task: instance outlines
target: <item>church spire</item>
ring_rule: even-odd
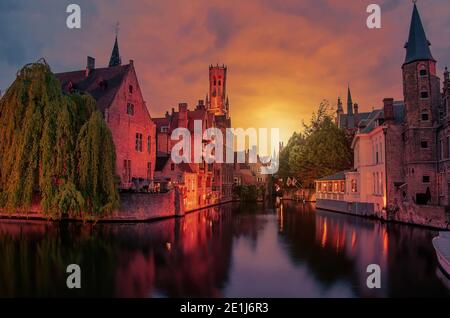
[[[347,103],[347,114],[349,115],[353,115],[353,104],[350,88],[350,86],[348,86],[348,90]]]
[[[119,51],[118,40],[119,23],[117,23],[116,28],[116,34],[115,41],[111,55],[109,63],[109,67],[111,67],[121,65],[121,59]]]
[[[425,33],[422,23],[415,1],[414,0],[414,5],[413,10],[410,28],[408,41],[405,45],[406,51],[406,56],[404,64],[407,64],[419,60],[434,60],[429,47],[431,44],[427,39]]]

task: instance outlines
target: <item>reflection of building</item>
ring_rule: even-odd
[[[116,152],[116,172],[121,179],[120,187],[137,189],[151,185],[155,163],[155,127],[147,108],[140,89],[139,83],[132,59],[128,65],[122,65],[119,50],[118,43],[116,39],[108,67],[100,68],[95,68],[95,58],[87,57],[87,65],[85,70],[74,71],[56,74],[65,92],[87,92],[96,99],[98,108],[102,113],[112,134]]]
[[[359,121],[356,134],[352,144],[355,162],[355,171],[346,173],[346,185],[345,200],[348,204],[345,210],[365,214],[375,213],[381,217],[441,227],[446,227],[445,207],[450,206],[450,110],[449,106],[450,94],[450,72],[444,71],[444,89],[440,91],[440,81],[436,71],[436,63],[429,48],[430,44],[426,37],[416,4],[414,4],[408,41],[406,45],[406,57],[402,66],[404,101],[396,101],[392,98],[385,98],[383,108],[372,111],[366,119]],[[362,211],[357,210],[366,204]],[[324,202],[318,202],[319,206]]]

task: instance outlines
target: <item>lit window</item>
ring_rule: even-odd
[[[351,182],[351,192],[355,193],[358,192],[357,185],[357,181],[354,179],[352,179]]]

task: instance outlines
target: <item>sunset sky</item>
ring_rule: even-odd
[[[228,65],[228,93],[230,97],[232,122],[234,127],[280,127],[282,139],[287,140],[293,131],[301,129],[301,119],[308,119],[322,99],[328,99],[334,106],[339,95],[345,97],[348,82],[352,89],[354,101],[359,103],[361,112],[380,106],[384,97],[402,98],[401,67],[405,54],[403,46],[407,38],[412,8],[411,0],[221,0],[190,1],[186,0],[104,0],[100,1],[78,0],[65,1],[49,0],[30,1],[18,0],[0,0],[0,88],[3,92],[13,80],[18,68],[43,56],[55,72],[84,69],[87,55],[95,56],[97,67],[107,66],[113,43],[115,23],[120,20],[119,46],[123,64],[133,58],[144,96],[152,116],[158,117],[185,100],[193,108],[198,99],[204,99],[208,88],[208,65],[219,63]],[[419,0],[418,5],[434,57],[438,60],[439,74],[450,60],[450,0]],[[65,8],[70,3],[78,3],[82,10],[82,30],[69,30],[65,24],[66,17]],[[382,30],[369,30],[366,26],[366,6],[372,2],[382,6]]]

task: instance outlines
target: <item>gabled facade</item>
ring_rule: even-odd
[[[191,135],[191,164],[188,166],[193,170],[196,179],[194,191],[189,190],[186,204],[191,208],[196,207],[196,208],[217,203],[229,201],[232,199],[233,173],[233,165],[224,163],[215,163],[207,164],[206,162],[194,163],[194,149],[195,123],[201,123],[202,133],[209,128],[217,128],[221,130],[224,137],[226,129],[231,127],[231,120],[229,116],[229,100],[226,94],[226,80],[227,68],[224,66],[209,66],[209,92],[206,97],[206,100],[199,100],[197,106],[193,109],[189,109],[188,103],[179,103],[178,109],[172,108],[171,112],[166,112],[165,116],[161,118],[155,118],[156,128],[156,146],[157,160],[160,161],[170,157],[173,147],[180,141],[176,140],[171,140],[171,136],[174,130],[178,128],[184,128],[188,129]],[[187,185],[184,183],[185,177],[181,176],[179,186],[187,189]],[[162,182],[163,174],[157,173],[157,182]],[[181,174],[186,174],[185,171],[172,167]],[[223,154],[226,155],[226,145],[224,145]],[[195,193],[195,199],[191,193]],[[205,145],[206,141],[201,142]]]
[[[345,174],[346,187],[344,211],[357,211],[360,204],[367,204],[366,210],[384,218],[439,227],[446,227],[450,219],[448,212],[450,208],[450,132],[449,99],[450,75],[446,67],[444,74],[444,86],[441,92],[435,58],[433,58],[417,6],[414,2],[405,59],[402,68],[403,90],[404,101],[394,102],[394,98],[385,98],[383,108],[374,112],[366,119],[360,121],[352,146],[355,158],[355,170]],[[323,203],[318,201],[318,207]]]
[[[132,59],[127,65],[122,65],[118,49],[117,37],[108,68],[95,68],[95,59],[88,57],[88,62],[85,70],[74,71],[56,74],[64,91],[76,91],[88,93],[96,99],[98,110],[101,111],[111,131],[116,150],[116,172],[120,179],[120,189],[134,189],[138,190],[151,188],[153,180],[156,156],[156,127],[152,120],[142,95],[140,87]]]

